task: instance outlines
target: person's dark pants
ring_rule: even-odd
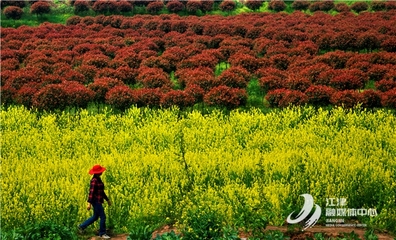
[[[100,218],[100,223],[99,236],[106,234],[106,228],[105,224],[106,218],[105,214],[104,209],[101,203],[92,203],[93,211],[94,211],[94,215],[88,219],[80,225],[80,228],[84,229],[86,228]]]

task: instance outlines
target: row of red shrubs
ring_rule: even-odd
[[[390,23],[396,20],[396,15],[384,12],[355,16],[345,15],[346,19],[318,13],[310,16],[299,13],[289,15],[281,14],[256,14],[232,17],[208,16],[202,18],[190,17],[183,18],[175,15],[151,16],[142,16],[127,18],[117,16],[89,18],[81,18],[76,25],[44,24],[36,28],[23,26],[17,29],[5,28],[1,31],[2,64],[1,78],[2,94],[2,102],[9,103],[15,102],[40,108],[45,108],[37,98],[39,92],[47,86],[59,85],[83,91],[81,87],[95,92],[93,99],[87,92],[85,101],[75,102],[65,101],[53,105],[49,99],[48,108],[63,107],[70,104],[83,107],[90,100],[101,102],[108,101],[115,105],[114,101],[106,100],[106,95],[94,87],[109,84],[109,89],[115,87],[114,82],[124,85],[123,93],[133,96],[137,90],[126,91],[126,86],[138,85],[144,89],[158,89],[162,93],[173,92],[177,85],[185,93],[190,88],[195,88],[194,103],[204,101],[210,105],[216,104],[229,107],[236,107],[246,103],[246,88],[250,79],[257,78],[263,91],[271,91],[284,88],[293,91],[305,92],[311,87],[319,85],[326,86],[338,91],[363,89],[370,80],[374,81],[379,95],[392,94],[396,81],[396,58],[390,43],[389,48],[385,48],[384,42],[391,43],[396,37],[396,27]],[[339,30],[344,28],[345,21],[349,21],[348,29],[359,36],[369,35],[365,49],[376,49],[372,36],[376,37],[384,51],[363,53],[344,51],[332,51],[319,55],[320,47],[316,41],[321,38],[323,31],[335,31],[334,25],[340,24]],[[216,67],[219,62],[228,62],[230,68],[216,75]],[[112,25],[120,26],[126,22],[131,25],[127,28],[117,28]],[[209,31],[223,31],[221,28],[227,29],[224,33],[209,34]],[[141,105],[135,96],[129,103]],[[166,99],[156,105],[169,106]],[[220,89],[209,97],[205,97],[214,89]],[[79,88],[74,87],[70,82],[79,82]],[[190,104],[191,98],[180,102]],[[170,80],[173,73],[177,82]],[[220,95],[223,88],[230,88]],[[275,31],[275,24],[279,24],[279,28]],[[344,34],[344,40],[350,38]],[[352,44],[349,40],[344,45]],[[382,106],[393,106],[387,103]],[[210,26],[217,30],[209,30]],[[248,32],[256,32],[254,36]]]
[[[381,107],[396,108],[396,87],[386,92],[379,92],[371,89],[365,90],[361,92],[353,90],[338,91],[328,86],[314,85],[303,92],[298,90],[284,89],[277,89],[269,91],[265,97],[265,98],[272,107],[286,107],[290,105],[298,105],[311,104],[317,106],[326,106],[331,104],[337,106],[341,106],[347,108],[351,108],[359,105],[365,108],[379,108]]]
[[[87,87],[75,81],[64,81],[60,83],[53,83],[45,85],[41,88],[40,83],[33,83],[25,84],[16,92],[7,85],[2,88],[2,100],[3,104],[12,101],[30,108],[31,107],[42,110],[64,109],[69,106],[81,107],[85,107],[91,102],[103,102],[111,105],[116,108],[123,110],[133,105],[140,107],[169,107],[176,106],[183,108],[191,106],[202,101],[209,106],[220,106],[230,108],[234,108],[245,105],[247,101],[247,94],[245,89],[232,88],[222,85],[213,88],[206,92],[197,85],[190,85],[183,90],[175,90],[167,87],[157,88],[148,88],[132,89],[120,81],[115,79],[105,78],[100,78]]]
[[[220,106],[230,108],[230,109],[245,105],[248,97],[245,89],[233,88],[223,85],[211,88],[209,91],[205,91],[200,87],[193,84],[187,87],[183,90],[176,90],[169,88],[151,88],[132,89],[118,80],[102,78],[97,80],[92,84],[87,87],[75,81],[66,81],[56,84],[48,84],[41,88],[36,83],[26,84],[14,94],[7,86],[2,89],[2,97],[5,101],[13,99],[19,104],[43,110],[63,109],[69,106],[86,107],[89,102],[96,101],[102,101],[119,109],[123,110],[133,105],[140,107],[146,106],[151,107],[167,107],[178,106],[181,108],[192,106],[197,103],[202,101],[209,106]],[[359,104],[365,108],[378,108],[383,107],[396,108],[396,88],[383,92],[375,91],[371,89],[362,91],[348,90],[339,91],[327,86],[317,85],[313,85],[304,91],[285,89],[277,89],[269,91],[265,97],[271,107],[286,107],[290,105],[298,105],[311,104],[315,106],[326,106],[330,104],[350,108]]]

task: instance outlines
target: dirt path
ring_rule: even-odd
[[[288,231],[287,227],[281,227],[267,226],[266,231],[274,230],[278,230],[284,233],[287,233],[291,240],[301,240],[309,238],[313,239],[315,233],[322,233],[326,238],[334,238],[338,236],[342,233],[348,234],[353,232],[358,235],[360,239],[364,239],[364,234],[366,230],[364,228],[336,227],[329,227],[317,226],[308,229],[304,231],[297,231],[290,233],[292,234],[286,232]],[[153,234],[153,240],[157,234],[161,235],[161,234],[172,231],[179,232],[174,227],[165,226],[160,229],[156,230]],[[376,233],[379,240],[395,240],[396,238],[388,234],[384,233]],[[129,234],[120,234],[111,236],[111,240],[126,240]],[[249,235],[245,233],[242,233],[238,236],[243,240],[248,240]],[[93,237],[89,240],[97,240],[102,239],[99,237]]]

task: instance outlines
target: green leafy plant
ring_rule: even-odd
[[[64,226],[55,223],[51,221],[45,221],[45,222],[27,225],[24,227],[16,229],[11,232],[4,234],[2,231],[1,239],[26,240],[61,240],[65,239],[76,240],[77,236],[75,232]]]
[[[378,240],[378,236],[375,234],[373,229],[367,229],[367,230],[364,235],[364,239],[367,240]]]
[[[128,240],[150,240],[152,237],[153,228],[149,225],[138,225],[131,230],[127,239]]]
[[[180,240],[181,238],[180,234],[176,234],[173,230],[170,232],[164,233],[160,235],[158,233],[155,239],[156,240]]]
[[[288,237],[287,237],[283,234],[284,233],[278,230],[270,230],[266,232],[262,238],[259,239],[268,240],[281,240],[288,239]]]
[[[238,230],[230,226],[226,226],[222,228],[223,232],[223,236],[222,239],[225,240],[240,240],[240,238],[238,236]]]
[[[353,231],[349,233],[342,233],[339,238],[336,239],[354,240],[358,240],[360,239],[358,235]]]
[[[325,240],[326,239],[324,235],[322,234],[324,233],[315,233],[314,235],[314,239],[317,240]]]
[[[191,240],[198,239],[196,240],[211,239],[219,239],[222,235],[222,227],[221,220],[215,212],[208,209],[193,209],[188,214],[189,218],[185,221],[185,227],[182,231],[184,237],[183,238]]]
[[[21,229],[14,229],[10,231],[0,231],[0,239],[5,240],[22,240],[24,239],[23,235],[20,230]]]

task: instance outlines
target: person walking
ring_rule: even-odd
[[[88,198],[87,203],[88,201],[87,209],[89,210],[93,207],[93,216],[88,219],[78,226],[79,231],[82,232],[90,225],[100,218],[100,223],[99,236],[105,239],[111,239],[106,233],[106,217],[103,206],[104,200],[106,200],[109,206],[111,206],[111,202],[107,196],[104,190],[104,184],[100,177],[106,169],[100,165],[95,165],[90,169],[89,174],[93,175],[93,176],[90,182],[90,186]]]

